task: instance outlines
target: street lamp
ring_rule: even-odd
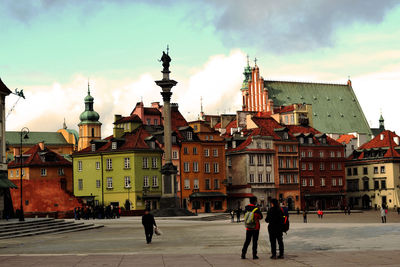
[[[24,221],[23,202],[23,181],[22,164],[23,166],[22,157],[22,143],[23,139],[28,139],[29,130],[27,127],[23,127],[20,132],[20,199],[21,197],[20,204],[20,208],[19,221]]]

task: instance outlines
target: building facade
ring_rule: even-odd
[[[399,136],[393,132],[385,129],[370,141],[364,144],[356,150],[353,153],[347,160],[346,167],[347,196],[349,205],[355,208],[362,208],[367,209],[372,208],[376,208],[384,206],[391,208],[400,207],[400,155]]]

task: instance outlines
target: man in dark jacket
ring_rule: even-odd
[[[263,216],[259,208],[256,206],[257,202],[257,198],[255,197],[251,197],[250,200],[250,204],[245,207],[245,212],[253,212],[254,210],[254,219],[255,223],[256,223],[254,228],[247,228],[246,226],[246,239],[243,246],[242,251],[241,258],[244,259],[246,258],[246,252],[251,240],[253,240],[252,249],[253,255],[253,259],[258,259],[257,252],[258,241],[260,226],[260,222],[259,222],[263,217]]]
[[[146,238],[147,244],[151,243],[153,234],[153,224],[156,228],[157,226],[155,222],[154,217],[153,215],[149,213],[149,210],[146,210],[144,215],[142,217],[142,223],[144,227],[145,231]]]
[[[279,253],[280,251],[278,258],[283,258],[284,256],[283,232],[283,217],[284,215],[282,210],[280,207],[277,199],[272,199],[271,202],[272,206],[269,210],[266,217],[265,221],[270,224],[268,226],[269,237],[271,245],[271,252],[272,254],[271,259],[275,259],[277,258],[276,253],[276,241],[278,241],[279,249]]]

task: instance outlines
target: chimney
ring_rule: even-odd
[[[399,146],[399,138],[400,137],[397,136],[393,137],[393,139],[397,146],[398,144]]]
[[[44,150],[45,145],[44,147],[44,141],[39,142],[38,144],[40,148],[40,150]]]
[[[381,133],[380,135],[380,139],[381,141],[384,140],[384,134]]]
[[[352,83],[350,79],[350,75],[348,78],[347,84],[350,88],[352,85]]]

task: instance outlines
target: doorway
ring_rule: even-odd
[[[205,213],[210,213],[211,211],[211,207],[210,202],[205,202]]]

